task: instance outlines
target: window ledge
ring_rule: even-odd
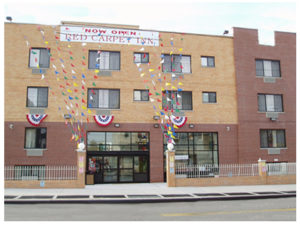
[[[209,102],[201,102],[204,104],[219,104],[216,102],[217,103]]]
[[[275,150],[287,150],[289,149],[285,147],[279,148],[273,148],[269,147],[271,148],[260,148],[260,150],[266,150],[270,149]]]
[[[93,69],[89,69],[91,68],[87,69],[91,71],[99,70],[99,72],[104,71],[108,71],[113,72],[118,71],[119,72],[122,70],[106,70],[97,68]]]
[[[149,101],[143,101],[133,100],[133,103],[147,103],[151,101],[147,100]]]
[[[266,113],[273,113],[284,114],[286,112],[279,112],[267,111],[265,112],[257,111],[257,113],[265,114]]]
[[[48,149],[34,148],[25,148],[23,149],[27,151],[30,150],[42,151],[46,151]]]
[[[266,78],[267,77],[268,79],[268,76],[256,76],[256,78]],[[269,78],[282,79],[282,77],[281,77],[271,77]]]

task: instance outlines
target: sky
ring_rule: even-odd
[[[229,30],[232,36],[232,27],[241,27],[259,29],[259,40],[261,44],[274,44],[273,30],[279,31],[296,32],[296,1],[261,1],[257,2],[251,1],[215,1],[193,0],[108,0],[45,0],[28,0],[24,1],[20,0],[5,0],[3,4],[4,15],[13,17],[13,22],[24,23],[58,25],[62,21],[72,21],[121,24],[139,25],[140,29],[204,34],[215,35],[223,35],[224,30]]]

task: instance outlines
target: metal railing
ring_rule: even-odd
[[[4,169],[4,174],[5,180],[76,180],[77,178],[77,166],[5,166]]]
[[[209,177],[223,177],[244,176],[257,176],[259,175],[258,164],[231,164],[211,165],[213,164],[198,165],[176,164],[176,177],[194,178]]]
[[[268,163],[267,166],[267,175],[292,175],[296,174],[296,163]]]

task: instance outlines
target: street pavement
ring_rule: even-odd
[[[20,189],[6,188],[4,191],[4,200],[5,204],[47,203],[132,203],[165,202],[195,201],[220,200],[232,200],[251,199],[274,198],[296,197],[296,184],[278,185],[260,185],[238,186],[225,186],[203,187],[167,187],[167,183],[141,183],[139,184],[110,184],[88,185],[84,188],[80,189],[48,189],[44,188],[34,189]]]
[[[5,214],[5,221],[296,221],[296,198],[291,198],[283,198],[261,199],[235,201],[207,201],[185,202],[140,203],[136,204],[82,204],[78,203],[66,204],[4,204]]]

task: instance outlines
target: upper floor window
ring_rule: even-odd
[[[170,72],[177,73],[191,73],[191,56],[184,55],[186,56],[180,55],[163,55],[164,60],[162,68],[163,72],[172,73]]]
[[[134,63],[148,63],[149,61],[149,53],[134,53]]]
[[[25,131],[25,148],[28,149],[45,149],[46,147],[46,139],[47,129],[45,128],[26,128]]]
[[[201,66],[204,67],[215,67],[215,58],[212,56],[201,56]]]
[[[266,94],[258,94],[258,108],[259,112],[283,112],[283,106],[282,99],[282,95]]]
[[[120,70],[120,52],[102,51],[90,50],[89,53],[89,69],[109,70]]]
[[[217,102],[216,97],[216,92],[202,92],[202,102],[205,103],[215,103]]]
[[[286,147],[285,134],[285,130],[275,130],[267,129],[264,129],[260,130],[260,147],[263,148],[277,148]]]
[[[32,68],[49,68],[50,58],[50,50],[46,48],[31,48],[30,51],[29,67]]]
[[[280,68],[280,61],[276,60],[266,60],[256,59],[256,76],[273,77],[281,77]]]
[[[91,108],[110,109],[120,109],[120,90],[118,89],[88,89],[88,107]]]
[[[190,91],[183,91],[179,92],[175,91],[165,91],[164,93],[163,91],[162,104],[163,108],[166,108],[170,110],[173,109],[187,110],[191,110],[193,109],[192,104],[192,92]]]
[[[149,90],[134,90],[134,101],[149,101]]]
[[[28,87],[27,90],[27,107],[47,107],[48,105],[48,87]]]

